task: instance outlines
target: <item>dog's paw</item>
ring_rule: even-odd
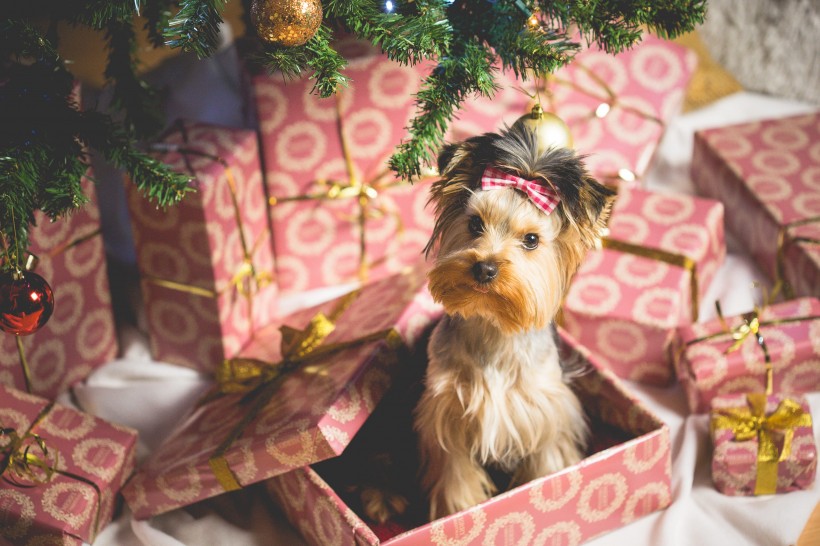
[[[377,523],[382,524],[395,517],[404,514],[408,506],[408,502],[406,498],[400,495],[392,493],[373,487],[364,487],[360,494],[363,511],[366,517]]]

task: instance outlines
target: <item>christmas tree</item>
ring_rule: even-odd
[[[78,0],[61,2],[35,1],[14,4],[0,26],[2,130],[0,145],[0,229],[5,241],[6,268],[18,267],[27,247],[27,231],[37,209],[56,220],[86,202],[79,182],[87,169],[86,152],[93,148],[114,165],[127,171],[145,196],[162,208],[181,200],[189,189],[187,177],[176,173],[148,155],[138,145],[162,129],[158,95],[137,74],[134,20],[144,21],[153,46],[187,50],[205,58],[216,51],[225,0],[146,0],[122,1]],[[400,143],[389,164],[402,178],[419,174],[423,165],[431,163],[459,106],[471,95],[491,97],[497,88],[496,77],[499,70],[511,71],[521,78],[552,72],[571,61],[580,39],[614,54],[636,44],[646,30],[668,39],[689,30],[704,19],[706,0],[651,1],[647,0],[581,2],[537,0],[396,0],[388,1],[358,0],[255,0],[243,4],[251,46],[246,54],[261,66],[292,78],[307,72],[314,81],[313,92],[327,98],[346,85],[345,58],[334,49],[334,38],[343,32],[371,42],[397,63],[414,64],[430,59],[436,63],[416,96],[417,114],[409,126],[410,140]],[[110,111],[81,111],[74,96],[71,69],[57,52],[57,21],[106,32],[108,61],[105,73],[113,97]]]

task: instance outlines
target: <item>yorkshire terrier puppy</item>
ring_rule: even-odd
[[[430,200],[435,206],[436,223],[425,253],[437,255],[428,277],[430,292],[444,307],[446,315],[433,331],[428,348],[429,362],[422,395],[414,414],[422,465],[422,485],[429,497],[431,519],[439,518],[480,503],[498,492],[488,471],[499,471],[511,476],[513,487],[572,465],[582,459],[588,431],[581,405],[569,386],[557,352],[553,321],[571,279],[589,248],[594,246],[609,214],[614,193],[590,177],[574,151],[561,148],[538,154],[535,133],[518,124],[498,134],[490,133],[447,146],[438,157],[441,179],[432,186]]]

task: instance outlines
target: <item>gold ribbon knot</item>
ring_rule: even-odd
[[[6,428],[0,427],[0,440],[7,438],[9,443],[0,448],[1,459],[0,463],[0,476],[11,483],[20,486],[27,486],[40,485],[49,482],[57,471],[57,467],[59,463],[59,454],[50,452],[45,442],[40,436],[29,431],[20,434],[13,428]]]

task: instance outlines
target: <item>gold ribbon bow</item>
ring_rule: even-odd
[[[747,406],[740,408],[729,408],[720,410],[712,419],[712,430],[731,430],[735,441],[743,442],[757,438],[758,443],[757,462],[757,471],[754,495],[775,494],[777,487],[777,478],[778,464],[790,456],[795,427],[807,427],[812,425],[811,416],[794,400],[787,398],[780,402],[774,412],[766,414],[767,395],[763,393],[752,393],[747,395]]]
[[[803,243],[813,245],[820,245],[820,239],[816,238],[792,235],[790,230],[811,224],[820,224],[820,216],[814,216],[784,224],[779,229],[777,239],[775,271],[775,283],[782,286],[786,299],[793,299],[795,296],[793,288],[785,279],[785,257],[787,245],[791,243]]]
[[[0,463],[0,477],[18,486],[39,485],[50,482],[57,470],[59,462],[59,454],[51,454],[45,442],[40,436],[29,431],[19,435],[15,428],[5,428],[0,425],[0,440],[7,439],[8,443],[0,449],[1,458]]]
[[[270,401],[287,375],[299,369],[312,373],[319,373],[319,370],[312,370],[304,365],[335,353],[373,341],[384,340],[390,349],[396,349],[402,342],[400,335],[392,328],[379,331],[348,341],[324,344],[325,340],[335,330],[335,321],[358,296],[359,291],[355,291],[340,299],[329,316],[322,313],[315,315],[304,330],[298,330],[284,326],[280,329],[282,333],[281,360],[273,363],[256,359],[242,358],[226,359],[216,374],[217,386],[215,392],[207,396],[203,403],[225,394],[244,394],[241,402],[249,404],[242,418],[209,458],[209,466],[220,484],[225,491],[240,489],[241,485],[229,465],[225,456],[228,450],[241,436],[248,425]]]

